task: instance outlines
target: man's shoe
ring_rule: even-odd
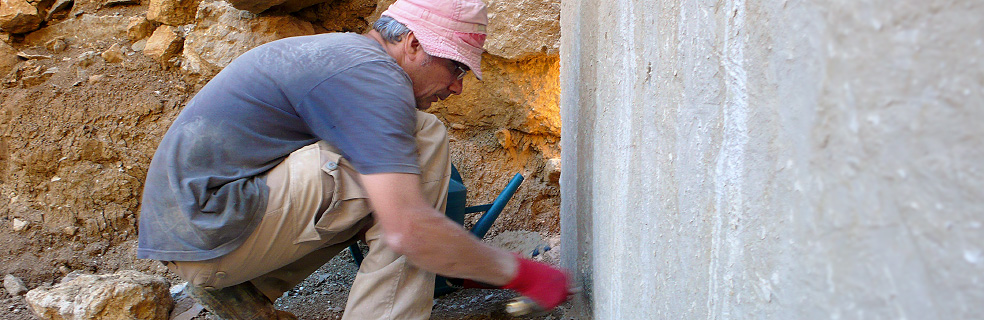
[[[291,313],[274,309],[272,302],[255,287],[251,282],[248,281],[240,284],[220,289],[207,289],[189,284],[185,289],[188,294],[205,307],[208,311],[224,320],[262,320],[281,319],[292,320],[297,318]]]

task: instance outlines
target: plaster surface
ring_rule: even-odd
[[[984,128],[984,62],[984,3],[975,1],[854,1],[738,0],[659,2],[615,0],[564,0],[561,8],[562,222],[562,260],[586,291],[575,299],[576,310],[586,319],[976,319],[984,312]]]

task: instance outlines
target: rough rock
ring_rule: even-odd
[[[10,72],[5,80],[5,85],[15,84],[21,87],[31,87],[43,83],[55,73],[57,72],[57,68],[46,68],[45,66],[35,63],[34,59],[21,64],[15,69]],[[12,222],[12,229],[19,232],[25,230],[30,226],[30,222],[28,221],[15,218]]]
[[[181,316],[190,317],[196,316],[203,310],[202,306],[195,301],[185,290],[188,284],[187,282],[182,282],[182,283],[175,285],[170,288],[170,294],[175,303],[172,313],[172,319],[176,319]]]
[[[65,274],[69,274],[72,272],[71,269],[64,265],[61,265],[57,268],[60,273]]]
[[[94,84],[102,81],[107,78],[105,77],[107,76],[100,74],[96,74],[98,75],[93,75],[88,77],[87,82],[89,84]]]
[[[75,235],[77,233],[78,229],[77,227],[73,226],[67,226],[63,228],[62,229],[62,233],[65,235],[70,237]]]
[[[134,51],[143,51],[146,46],[147,42],[147,39],[142,39],[140,40],[135,42],[131,45],[131,49]]]
[[[169,293],[169,284],[163,277],[147,275],[136,271],[124,270],[111,275],[81,275],[54,286],[43,286],[29,291],[25,297],[28,304],[36,315],[43,319],[167,319],[174,303]]]
[[[385,11],[390,5],[397,0],[379,0],[377,4],[374,12],[369,16],[367,20],[371,22],[377,20],[381,15],[381,13]]]
[[[300,10],[293,14],[291,14],[323,28],[329,32],[348,32],[363,33],[370,28],[369,21],[366,17],[371,15],[377,7],[377,0],[338,0],[335,1],[317,4]],[[289,11],[295,8],[287,6],[294,4],[288,2],[280,6]]]
[[[21,62],[20,58],[18,58],[16,50],[6,43],[0,41],[0,77],[4,76],[12,70],[17,64]]]
[[[24,51],[16,53],[18,54],[16,55],[22,59],[28,60],[32,60],[51,59],[52,57],[51,55],[47,54],[40,53],[34,52],[22,52]]]
[[[80,271],[76,270],[74,271],[66,272],[64,277],[62,278],[61,282],[64,283],[72,281],[80,276],[88,275]],[[64,267],[64,265],[63,265],[59,267]]]
[[[112,46],[101,54],[101,56],[106,62],[111,63],[117,63],[122,61],[124,57],[119,44],[113,44]]]
[[[557,158],[551,158],[546,161],[545,164],[544,170],[549,180],[554,183],[558,183],[561,173],[561,159]]]
[[[143,53],[160,62],[165,62],[179,53],[182,47],[182,39],[177,28],[169,25],[163,25],[158,27],[147,41]]]
[[[103,7],[121,6],[130,5],[139,5],[141,1],[137,0],[109,0],[103,3]]]
[[[58,37],[45,43],[45,48],[53,53],[59,53],[63,51],[67,48],[67,43],[63,37]]]
[[[162,23],[166,25],[177,26],[192,23],[195,19],[195,14],[201,0],[151,0],[145,17],[149,20]]]
[[[98,54],[93,51],[87,51],[80,54],[76,59],[76,63],[80,68],[85,68],[91,65],[96,62]]]
[[[0,3],[0,30],[10,33],[25,33],[39,29],[42,19],[39,13],[38,9],[25,0],[5,0]]]
[[[68,13],[74,2],[74,0],[57,0],[51,7],[48,11],[48,14],[46,20],[51,20],[54,18],[61,18]]]
[[[537,54],[545,54],[554,55],[559,54],[560,34],[560,0],[490,0],[488,4],[489,21],[488,30],[489,35],[484,46],[488,53],[512,60],[525,58]]]
[[[26,35],[24,39],[25,44],[31,46],[41,45],[53,38],[59,37],[63,37],[67,39],[73,39],[72,43],[79,44],[84,47],[85,44],[97,42],[115,38],[123,40],[126,36],[126,27],[128,23],[128,18],[121,16],[115,16],[109,15],[103,16],[99,16],[88,14],[83,14],[78,17],[62,21]]]
[[[129,18],[130,20],[126,30],[127,38],[132,41],[137,41],[146,38],[152,34],[156,27],[154,23],[143,16]]]
[[[512,61],[485,54],[482,63],[484,77],[483,81],[478,81],[472,74],[465,77],[464,84],[465,89],[462,94],[434,104],[428,111],[439,115],[452,124],[458,123],[471,127],[503,128],[540,136],[559,137],[561,130],[559,111],[560,84],[559,79],[559,57],[543,55],[516,61]],[[529,144],[543,146],[551,143],[536,137],[519,137],[505,142],[502,147],[508,149],[515,147],[522,151]]]
[[[8,293],[12,296],[18,296],[28,291],[22,280],[15,276],[8,273],[4,278],[3,284]]]
[[[248,11],[252,13],[257,14],[262,12],[270,8],[287,2],[287,0],[275,0],[271,1],[261,0],[228,0],[227,2],[237,9],[242,10]],[[312,4],[320,2],[324,2],[315,0]]]
[[[29,225],[29,222],[21,219],[15,218],[12,222],[12,229],[17,232],[25,230]]]
[[[213,75],[226,66],[234,59],[250,49],[268,42],[287,37],[315,34],[315,29],[311,23],[289,16],[255,16],[249,12],[237,9],[225,2],[205,0],[200,6],[195,29],[188,33],[184,46],[182,69],[191,73],[206,75]]]
[[[282,10],[286,12],[295,12],[308,7],[327,2],[324,0],[288,0],[276,6],[278,10]],[[330,1],[326,3],[333,4],[340,3],[344,1]]]

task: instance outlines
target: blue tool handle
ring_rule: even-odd
[[[489,210],[492,206],[492,204],[485,204],[487,205],[482,205],[476,206],[466,207],[464,212],[465,214],[481,212],[485,212]]]
[[[490,229],[492,225],[525,178],[520,174],[516,174],[505,188],[499,195],[488,210],[471,229],[472,233],[479,238],[483,238]]]
[[[364,259],[361,249],[358,243],[354,243],[348,247],[353,257],[356,266],[361,266],[361,264]]]

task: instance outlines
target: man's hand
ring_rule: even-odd
[[[538,307],[544,310],[550,310],[567,300],[570,293],[567,274],[563,271],[546,264],[534,261],[514,255],[519,265],[516,276],[507,284],[502,288],[515,290],[524,296],[534,301]]]
[[[421,195],[418,175],[387,173],[360,176],[374,211],[374,216],[383,228],[385,241],[392,251],[405,255],[414,264],[426,270],[449,277],[469,279],[487,284],[517,291],[530,299],[543,309],[552,309],[566,300],[570,292],[566,273],[549,265],[522,258],[486,244],[433,208],[433,204],[428,204]]]

